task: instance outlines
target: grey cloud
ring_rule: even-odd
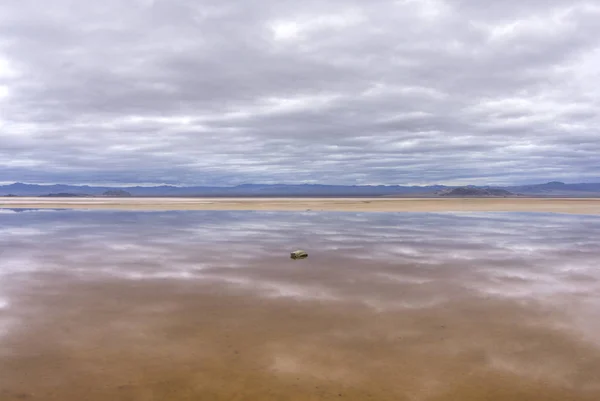
[[[87,4],[66,0],[51,0],[45,8],[32,1],[12,1],[0,4],[0,168],[6,180],[37,182],[129,182],[227,185],[244,182],[401,183],[523,183],[556,178],[575,181],[593,180],[598,174],[598,99],[592,83],[597,79],[600,29],[595,27],[600,10],[592,1],[513,1],[490,4],[472,0],[378,1],[238,1],[140,0],[132,2],[112,0]]]

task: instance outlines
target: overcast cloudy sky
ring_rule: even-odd
[[[366,0],[101,0],[1,0],[0,5],[0,182],[63,183],[150,183],[229,185],[251,182],[370,184],[482,184],[531,183],[559,180],[569,182],[600,181],[600,7],[598,0]]]

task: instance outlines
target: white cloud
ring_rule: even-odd
[[[582,182],[597,177],[597,149],[592,147],[598,136],[600,42],[597,21],[600,12],[594,2],[579,0],[483,2],[464,0],[341,2],[337,0],[297,2],[266,0],[251,3],[234,1],[225,5],[212,1],[109,1],[83,7],[66,0],[55,0],[51,8],[41,9],[28,2],[2,2],[0,8],[0,164],[6,181],[85,183],[150,183],[232,185],[247,182],[309,182],[355,184],[384,183],[390,184],[467,182],[493,184],[535,182],[557,178]]]
[[[275,40],[287,40],[308,39],[309,36],[321,33],[322,34],[327,30],[337,30],[347,28],[358,24],[364,20],[364,16],[356,9],[352,9],[330,14],[318,14],[303,16],[293,19],[287,19],[277,20],[269,24]]]

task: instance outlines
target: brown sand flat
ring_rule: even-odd
[[[600,214],[600,198],[449,198],[443,199],[433,198],[124,198],[72,198],[66,199],[27,197],[0,199],[0,208],[45,208],[90,209],[151,210],[254,210],[277,211],[338,211],[361,212],[424,212],[469,211],[542,212],[578,214]]]
[[[533,308],[520,308],[512,303],[495,300],[462,299],[456,290],[445,290],[443,294],[452,295],[455,301],[427,308],[389,309],[376,312],[357,303],[335,302],[301,302],[290,299],[260,299],[250,293],[195,283],[75,282],[49,278],[52,291],[37,287],[39,293],[21,301],[21,307],[31,315],[30,324],[3,344],[10,353],[2,359],[0,383],[4,392],[2,400],[36,399],[49,401],[108,400],[352,400],[507,401],[562,400],[597,401],[600,391],[593,377],[600,371],[600,355],[597,349],[564,331],[550,327],[562,317]],[[429,289],[409,292],[411,298],[427,297]]]
[[[600,323],[597,318],[600,308],[599,217],[570,215],[480,216],[378,214],[198,213],[65,211],[0,212],[0,401],[40,400],[47,401],[194,401],[199,400],[324,401],[328,400],[435,401],[600,401]],[[309,259],[291,261],[288,250],[308,244]]]

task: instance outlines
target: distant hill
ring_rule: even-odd
[[[103,196],[116,197],[128,197],[132,196],[131,193],[128,192],[123,190],[110,190],[106,191],[102,194]]]
[[[467,186],[465,187],[459,187],[448,190],[443,191],[437,194],[441,196],[464,196],[487,197],[498,197],[517,196],[513,193],[504,189],[494,188],[480,188],[472,186]]]
[[[66,193],[49,193],[51,194],[40,195],[40,197],[85,197],[90,196],[86,194]]]
[[[358,186],[306,184],[300,185],[270,184],[247,184],[231,187],[198,186],[186,187],[181,187],[166,185],[150,187],[137,186],[117,188],[119,187],[56,185],[42,185],[18,183],[0,186],[0,195],[35,196],[146,196],[237,196],[258,197],[262,196],[319,197],[390,196],[439,196],[458,188],[479,188],[489,191],[504,190],[510,193],[534,196],[600,196],[600,183],[590,183],[568,184],[557,181],[552,181],[544,184],[517,186],[492,187],[486,186],[446,186],[442,185],[422,186],[402,186],[398,185]],[[495,194],[484,195],[476,191],[469,194],[459,196],[510,196],[499,192]]]
[[[517,186],[503,187],[507,190],[524,194],[555,196],[563,196],[600,195],[600,183],[582,183],[568,184],[557,181],[552,181],[547,183],[534,185]]]

